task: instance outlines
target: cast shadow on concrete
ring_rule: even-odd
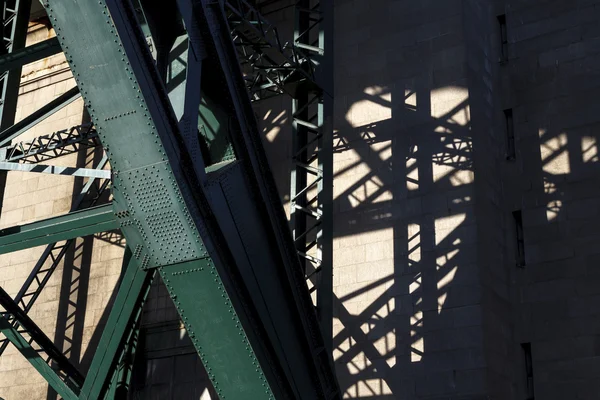
[[[469,341],[481,340],[476,328],[469,329],[468,320],[460,328],[452,326],[454,308],[477,302],[469,293],[470,285],[476,285],[477,276],[468,271],[475,261],[468,250],[474,243],[472,169],[472,141],[468,119],[468,100],[463,87],[455,86],[437,89],[447,92],[447,109],[437,117],[431,117],[430,89],[415,79],[416,88],[375,86],[347,99],[347,108],[339,107],[348,117],[335,119],[335,171],[334,205],[336,216],[334,224],[334,274],[335,296],[334,313],[334,357],[342,390],[347,397],[374,398],[402,398],[415,370],[428,371],[434,380],[438,359],[430,361],[429,353],[449,349],[447,357],[455,357],[450,348],[469,348]],[[355,127],[350,120],[354,104],[389,117]],[[266,113],[273,118],[262,121],[265,132],[283,128],[288,121],[278,112]],[[264,143],[268,152],[288,146],[282,132]],[[344,251],[352,254],[346,265],[340,265],[339,256]],[[446,328],[447,338],[440,334]]]

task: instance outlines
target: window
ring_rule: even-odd
[[[505,121],[506,127],[506,160],[512,161],[516,159],[515,137],[514,132],[514,128],[513,113],[512,109],[504,110]]]
[[[513,211],[513,216],[515,224],[516,232],[516,266],[521,268],[525,266],[525,257],[524,240],[523,229],[522,214],[521,210]]]
[[[506,15],[504,14],[497,17],[499,23],[500,29],[500,41],[501,39],[500,53],[499,62],[503,63],[508,61],[508,43],[507,34]]]
[[[526,400],[534,400],[534,392],[533,369],[532,356],[531,347],[531,343],[522,343],[521,346],[523,350],[525,361],[526,383]]]

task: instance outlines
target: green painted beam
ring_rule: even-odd
[[[31,63],[56,54],[62,52],[58,39],[55,37],[46,40],[0,56],[0,73]]]
[[[156,268],[167,274],[201,268],[185,276],[176,275],[176,294],[179,311],[189,333],[194,336],[194,344],[211,377],[214,386],[221,399],[271,399],[287,390],[275,377],[277,364],[270,361],[269,347],[260,341],[260,324],[250,318],[252,305],[246,294],[236,290],[228,274],[220,275],[216,266],[234,269],[228,247],[211,212],[203,187],[199,185],[188,150],[180,133],[177,121],[135,18],[135,12],[128,1],[112,0],[87,1],[55,0],[44,4],[60,40],[102,144],[108,154],[113,173],[113,206],[123,232],[141,270]],[[256,349],[260,350],[264,363],[259,364]],[[173,3],[166,2],[164,7],[175,7]]]
[[[6,310],[6,314],[11,316],[13,320],[8,320],[14,330],[22,329],[18,332],[26,332],[30,338],[29,343],[34,343],[39,348],[43,349],[49,359],[52,360],[56,368],[64,373],[67,381],[70,386],[78,390],[83,384],[84,379],[82,374],[78,370],[62,352],[56,347],[52,341],[37,325],[15,302],[0,286],[0,306]]]
[[[141,315],[136,318],[135,324],[131,330],[128,338],[110,383],[110,386],[104,398],[108,400],[126,399],[130,389],[133,369],[137,350],[140,338],[140,331]],[[141,308],[139,313],[141,314]]]
[[[46,380],[51,387],[65,400],[77,400],[78,396],[64,383],[56,373],[18,331],[12,327],[5,317],[0,316],[0,331],[17,349],[30,363]]]
[[[48,244],[116,229],[118,229],[119,225],[114,215],[111,203],[103,206],[94,207],[80,211],[72,212],[68,214],[39,221],[24,225],[11,227],[0,230],[0,254],[21,250],[27,248]]]
[[[137,262],[131,255],[131,251],[127,247],[124,263],[125,273],[119,287],[115,301],[113,305],[93,359],[79,397],[81,399],[101,399],[105,394],[111,379],[115,374],[118,360],[124,348],[125,342],[132,329],[135,321],[141,312],[154,275],[154,271],[144,271],[138,268]]]

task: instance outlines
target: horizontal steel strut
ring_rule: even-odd
[[[88,123],[71,127],[70,129],[65,129],[24,141],[21,141],[6,147],[0,148],[0,160],[10,162],[31,163],[35,163],[55,158],[73,153],[84,147],[93,147],[98,146],[97,133],[93,125]]]
[[[110,179],[112,173],[108,170],[101,170],[84,168],[57,166],[53,165],[33,164],[23,164],[12,162],[0,161],[0,170],[11,171],[28,172],[49,174],[70,176],[94,178]]]
[[[11,227],[0,230],[0,254],[6,253],[40,245],[54,243],[61,241],[89,235],[96,233],[117,229],[119,225],[114,215],[111,203],[103,206],[94,207],[47,219],[15,227]]]

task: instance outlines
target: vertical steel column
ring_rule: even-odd
[[[25,47],[26,37],[31,6],[31,0],[2,0],[0,3],[0,11],[2,19],[2,43],[0,46],[0,56],[8,54]],[[3,72],[0,76],[0,132],[14,124],[16,111],[21,72],[22,68],[19,66],[11,70]],[[0,172],[0,211],[2,209],[7,172]]]
[[[0,3],[2,6],[2,36],[3,42],[0,48],[0,55],[11,53],[25,47],[26,38],[29,16],[31,5],[31,0],[5,0]],[[5,72],[0,75],[0,88],[1,92],[0,105],[0,130],[3,130],[14,124],[21,72],[22,68],[19,66],[12,70]]]
[[[331,351],[332,327],[332,233],[333,229],[332,200],[333,173],[332,124],[333,97],[332,48],[333,4],[329,1],[321,1],[301,0],[296,3],[294,42],[297,53],[304,54],[302,68],[314,68],[319,89],[307,84],[300,84],[292,102],[292,153],[290,221],[296,247],[304,268],[306,276],[312,286],[309,291],[316,294],[316,306],[326,347]]]

